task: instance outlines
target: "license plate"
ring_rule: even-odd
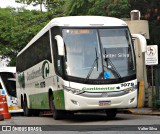
[[[108,101],[99,101],[99,106],[111,105],[111,101],[110,100]]]

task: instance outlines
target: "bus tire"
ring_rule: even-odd
[[[24,105],[23,96],[21,94],[21,107],[23,110]]]
[[[57,120],[62,118],[62,114],[60,113],[63,113],[59,110],[56,110],[54,102],[54,98],[52,94],[50,94],[49,97],[49,101],[51,112],[53,113],[53,117],[56,121]]]
[[[24,116],[29,116],[27,117],[31,116],[31,111],[28,107],[27,100],[26,96],[24,99],[24,101],[23,105],[24,103],[23,108],[24,112]]]
[[[107,119],[110,119],[108,120],[113,119],[116,117],[117,113],[117,109],[108,109],[107,111],[106,109],[106,113]]]

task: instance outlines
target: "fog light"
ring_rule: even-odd
[[[131,100],[130,98],[130,103],[132,103],[135,99],[136,98],[132,98]]]
[[[78,105],[79,107],[79,103],[77,101],[73,100],[71,100],[73,104]]]

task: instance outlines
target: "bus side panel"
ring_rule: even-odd
[[[55,77],[55,73],[53,64],[50,62],[46,60],[44,60],[38,64],[28,69],[23,72],[17,74],[17,91],[18,105],[21,106],[21,96],[23,96],[23,101],[26,95],[28,107],[30,109],[49,109],[49,95],[48,93],[49,89],[54,90],[52,89],[57,89]]]
[[[48,93],[49,92],[44,92],[44,93],[35,94],[29,95],[30,104],[30,108],[33,109],[49,109]]]

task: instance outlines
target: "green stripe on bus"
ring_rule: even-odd
[[[65,108],[64,94],[64,91],[62,90],[57,90],[59,91],[54,91],[54,97],[55,105],[56,109],[64,110]]]
[[[34,94],[29,96],[30,102],[30,108],[33,109],[50,109],[49,106],[49,101],[48,94],[47,92],[45,93]],[[64,96],[64,91],[62,90],[57,90],[59,91],[54,91],[54,93],[55,105],[56,109],[64,110],[65,109]]]
[[[29,96],[30,102],[30,108],[33,109],[49,109],[49,105],[48,92],[44,93],[34,94]]]

